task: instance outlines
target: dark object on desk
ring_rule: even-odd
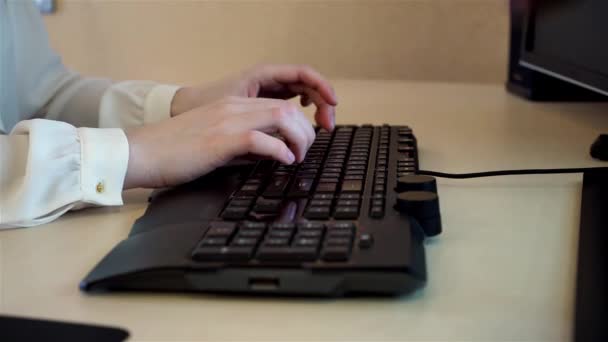
[[[608,24],[603,18],[608,12],[608,2],[604,1],[575,0],[569,1],[543,1],[511,0],[510,58],[509,62],[507,88],[510,92],[534,101],[608,101],[608,47],[605,43],[605,35],[608,30]]]
[[[581,217],[579,239],[576,294],[575,321],[575,341],[608,341],[608,247],[608,193],[608,172],[589,172],[584,174],[581,210]]]
[[[428,187],[417,196],[406,197],[396,206],[399,194],[395,191],[399,177],[412,176],[418,169],[417,141],[410,128],[405,126],[364,126],[339,126],[333,134],[320,130],[303,163],[289,166],[270,161],[261,161],[254,165],[224,168],[186,185],[155,194],[145,214],[137,220],[128,238],[119,243],[83,280],[81,288],[86,291],[123,290],[196,291],[265,294],[338,296],[348,294],[398,294],[410,292],[425,285],[426,273],[423,239],[441,233],[441,224],[436,187]],[[427,183],[429,176],[420,181],[403,179],[402,183]],[[401,184],[400,191],[410,191],[408,187]]]
[[[65,322],[17,317],[0,316],[0,341],[76,341],[99,342],[118,342],[126,340],[130,333],[122,329],[111,327],[78,323]]]
[[[590,153],[593,158],[598,159],[604,161],[608,161],[608,134],[601,134],[592,145]]]

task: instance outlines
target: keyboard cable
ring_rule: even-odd
[[[590,172],[608,172],[608,167],[585,167],[583,168],[566,168],[544,169],[526,169],[504,170],[489,171],[470,173],[449,173],[427,170],[420,170],[415,173],[418,175],[423,175],[432,176],[440,178],[461,179],[502,176],[519,175],[555,174],[568,174]]]

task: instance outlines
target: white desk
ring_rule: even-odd
[[[118,325],[130,330],[133,340],[505,340],[564,341],[571,339],[581,181],[581,175],[552,176],[520,176],[459,181],[440,180],[439,189],[445,233],[426,245],[429,282],[425,289],[407,297],[391,299],[305,299],[240,298],[185,294],[124,294],[88,295],[79,291],[78,284],[88,271],[119,241],[127,235],[133,222],[146,208],[146,190],[125,193],[126,205],[120,208],[92,209],[66,215],[54,223],[39,227],[0,232],[1,313]],[[422,168],[458,172],[508,168],[598,166],[588,155],[588,147],[599,133],[608,131],[608,106],[593,104],[533,104],[508,95],[501,85],[475,85],[370,81],[343,81],[334,83],[340,98],[339,123],[410,124],[419,139]]]

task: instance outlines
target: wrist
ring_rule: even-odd
[[[193,94],[193,87],[180,87],[176,92],[171,102],[170,111],[170,116],[173,117],[185,112],[193,108],[192,102]]]
[[[137,139],[137,129],[133,129],[125,132],[128,144],[129,154],[127,170],[125,176],[123,186],[123,190],[125,190],[140,187],[139,174],[138,158],[139,154],[137,146],[138,146]]]

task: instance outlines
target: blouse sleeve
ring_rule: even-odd
[[[85,204],[109,206],[122,204],[122,191],[129,155],[128,142],[122,130],[112,129],[76,128],[70,124],[50,120],[35,119],[20,122],[9,135],[0,135],[0,228],[31,226],[49,222],[71,209]]]

